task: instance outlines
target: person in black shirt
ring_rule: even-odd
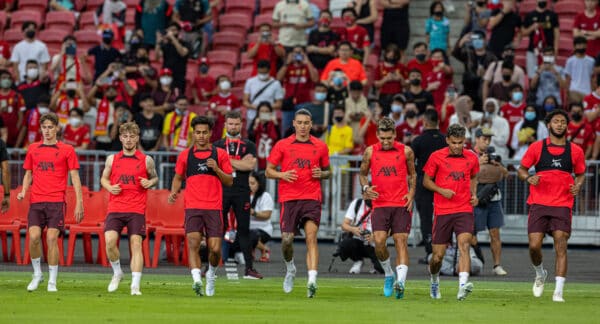
[[[548,1],[544,0],[538,0],[536,9],[530,12],[525,16],[522,30],[521,32],[523,36],[529,36],[529,43],[527,51],[527,72],[529,78],[533,78],[536,73],[538,65],[538,58],[541,58],[543,49],[547,47],[551,47],[555,49],[554,56],[558,56],[560,30],[559,29],[559,21],[558,16],[554,11],[547,9]]]
[[[146,93],[141,95],[139,104],[142,109],[135,117],[135,121],[140,129],[140,142],[141,148],[145,151],[157,151],[160,147],[161,143],[163,120],[162,116],[154,112],[154,99],[150,94]]]
[[[39,63],[35,60],[28,60],[26,63],[26,71],[25,80],[17,87],[17,91],[21,94],[25,102],[26,109],[32,109],[36,107],[40,97],[44,95],[49,95],[50,83],[46,73],[43,79],[39,79],[40,74],[39,71]]]
[[[324,69],[328,62],[334,58],[336,53],[336,45],[339,40],[339,35],[331,30],[330,26],[332,19],[332,13],[328,10],[324,10],[320,12],[318,23],[318,28],[311,31],[309,35],[306,51],[310,60],[315,67],[320,71]]]
[[[415,68],[409,72],[409,88],[404,94],[406,101],[410,101],[415,103],[419,111],[419,115],[422,115],[428,107],[434,107],[434,102],[433,97],[430,92],[424,90],[421,85],[422,80],[422,76],[421,71]]]
[[[520,16],[514,11],[515,4],[515,0],[502,0],[503,8],[501,9],[495,9],[492,13],[489,25],[492,30],[488,45],[489,49],[493,52],[496,57],[501,57],[505,46],[513,42],[514,37],[520,32],[521,24],[522,24]]]
[[[176,23],[171,23],[167,29],[165,35],[158,35],[156,46],[156,60],[163,60],[163,68],[168,68],[172,71],[173,77],[173,86],[179,89],[181,93],[185,93],[186,80],[185,78],[186,74],[187,60],[190,53],[189,44],[180,38],[181,27]]]
[[[391,43],[397,44],[401,51],[401,56],[403,56],[408,44],[410,32],[409,17],[409,8],[410,0],[402,0],[398,1],[388,0],[381,0],[384,9],[383,12],[383,20],[381,30],[381,48],[386,48]]]
[[[232,207],[235,214],[237,225],[237,233],[236,237],[239,241],[240,248],[244,255],[245,265],[245,279],[261,279],[264,277],[254,269],[253,262],[252,249],[250,243],[249,229],[250,219],[250,198],[249,177],[250,173],[256,166],[257,161],[256,156],[256,147],[254,143],[246,139],[241,139],[242,119],[241,114],[236,111],[230,111],[225,116],[225,120],[226,138],[213,142],[213,146],[222,148],[228,153],[233,170],[232,175],[234,179],[233,185],[230,187],[223,186],[223,193],[224,233],[228,228],[227,214]]]
[[[423,178],[424,174],[423,169],[430,155],[435,151],[447,146],[445,135],[439,131],[438,124],[439,118],[435,109],[427,109],[423,115],[424,129],[423,133],[415,138],[410,147],[414,150],[417,178],[417,182],[415,200],[420,219],[420,227],[425,248],[426,256],[418,261],[422,264],[427,264],[427,256],[432,253],[432,249],[431,242],[432,238],[433,198],[433,192],[432,192],[423,187]]]
[[[4,213],[8,212],[9,207],[10,197],[11,179],[11,175],[9,165],[9,160],[6,143],[0,139],[0,169],[2,173],[2,184],[4,191],[4,195],[2,199],[0,212]]]
[[[96,46],[89,49],[87,55],[94,56],[94,81],[106,70],[111,63],[121,61],[121,53],[115,48],[111,46],[114,38],[114,35],[111,29],[105,29],[102,34],[102,43]]]

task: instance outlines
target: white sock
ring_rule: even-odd
[[[202,282],[201,277],[201,269],[197,268],[195,268],[191,270],[192,277],[194,282]]]
[[[435,274],[430,274],[430,281],[433,283],[439,283],[439,272]]]
[[[40,276],[42,275],[41,264],[41,258],[31,258],[31,263],[34,270],[34,275],[36,276]]]
[[[118,275],[123,273],[121,268],[120,261],[121,260],[116,260],[118,261],[110,261],[111,266],[115,275]]]
[[[308,270],[308,281],[314,283],[316,282],[317,278],[317,270]]]
[[[207,272],[207,276],[214,276],[216,272],[216,267],[212,266],[214,265],[209,264],[209,267]]]
[[[56,284],[57,280],[58,269],[58,265],[53,265],[55,266],[49,265],[49,283],[53,283]]]
[[[408,266],[403,264],[396,266],[397,280],[403,283],[403,285],[406,281]]]
[[[395,275],[394,274],[391,267],[390,263],[390,259],[388,257],[388,259],[381,261],[380,259],[380,263],[385,273],[386,278],[387,277]]]
[[[565,282],[566,278],[564,277],[556,276],[555,279],[556,283],[555,287],[554,294],[558,294],[562,295]]]
[[[294,260],[292,259],[293,260],[287,261],[284,260],[286,267],[287,271],[290,272],[295,270]]]
[[[459,287],[462,286],[468,282],[469,276],[469,272],[460,272],[459,275]]]
[[[142,274],[141,272],[132,272],[132,281],[131,286],[134,287],[140,287],[140,283]]]
[[[541,263],[537,266],[533,265],[533,267],[536,273],[536,276],[541,277],[545,276],[544,275],[544,272],[543,263]]]

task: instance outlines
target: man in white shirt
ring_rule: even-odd
[[[10,60],[13,65],[14,73],[20,82],[24,81],[26,76],[26,63],[30,60],[36,60],[40,68],[39,78],[44,80],[47,69],[47,65],[50,61],[50,56],[46,44],[36,38],[37,23],[30,21],[25,21],[22,25],[22,30],[25,38],[14,46]]]
[[[257,76],[248,79],[245,84],[244,91],[243,103],[247,110],[246,119],[247,123],[246,128],[250,126],[254,120],[257,114],[257,107],[261,102],[265,101],[269,102],[274,110],[280,110],[284,96],[284,91],[279,81],[270,76],[269,72],[270,68],[270,61],[262,60],[257,63]]]
[[[582,102],[584,97],[588,94],[592,92],[592,79],[594,71],[595,60],[586,54],[587,46],[587,38],[579,36],[574,38],[574,54],[567,59],[565,70],[566,78],[569,85],[568,91],[568,96],[569,102]]]
[[[273,27],[279,28],[279,41],[286,49],[290,49],[295,46],[306,46],[307,44],[305,29],[314,26],[314,21],[313,14],[307,1],[303,0],[281,0],[276,5],[273,12]]]

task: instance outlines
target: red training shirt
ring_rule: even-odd
[[[370,45],[370,41],[369,36],[367,30],[363,27],[359,25],[355,25],[354,27],[347,27],[342,29],[338,31],[341,41],[347,41],[351,43],[352,47],[357,49],[361,49],[361,50]]]
[[[254,64],[253,65],[253,70],[251,76],[257,76],[257,63],[262,60],[266,60],[270,62],[271,66],[269,72],[272,77],[276,77],[278,57],[275,51],[275,46],[282,47],[278,44],[271,44],[261,43],[255,56],[253,59]],[[249,49],[254,47],[256,43],[250,43],[248,46]]]
[[[401,142],[399,143],[404,143],[404,137],[407,136],[415,135],[419,135],[422,133],[423,129],[423,124],[422,120],[418,120],[414,127],[412,127],[405,121],[401,124],[396,127],[396,141]]]
[[[584,120],[580,125],[576,125],[573,121],[569,122],[567,132],[568,136],[568,140],[577,145],[581,147],[585,154],[586,150],[594,145],[596,135],[592,125]]]
[[[579,13],[575,16],[573,24],[573,28],[581,29],[579,30],[584,31],[589,31],[596,32],[600,27],[600,10],[597,9],[595,16],[590,18],[586,16],[584,12]],[[594,58],[597,56],[600,51],[600,39],[587,40],[587,45],[586,54]]]
[[[387,66],[384,62],[380,62],[375,70],[374,80],[381,80],[385,77],[390,73],[395,73],[401,76],[406,79],[407,77],[407,69],[403,64],[399,63],[393,66]],[[379,90],[380,94],[393,95],[403,92],[403,87],[401,81],[387,81]]]
[[[424,89],[426,88],[426,76],[433,71],[433,65],[430,60],[426,60],[425,62],[421,63],[417,60],[415,59],[411,59],[407,64],[407,69],[409,74],[412,69],[417,69],[421,72],[421,76],[422,80],[421,84]]]
[[[110,178],[110,183],[113,185],[119,183],[122,190],[118,195],[109,194],[108,213],[128,213],[145,214],[147,198],[147,190],[140,184],[140,178],[148,178],[146,163],[146,155],[136,149],[134,155],[130,156],[124,155],[122,151],[114,155]]]
[[[524,111],[526,107],[526,103],[522,102],[519,106],[515,106],[510,102],[503,105],[500,109],[500,115],[508,121],[509,125],[509,138],[507,143],[511,143],[512,131],[517,123],[522,120],[524,115]]]
[[[76,129],[72,128],[71,125],[67,125],[64,131],[63,136],[63,143],[76,147],[78,147],[85,143],[86,144],[90,144],[90,129],[87,124],[83,124],[83,125]]]
[[[405,197],[408,193],[408,183],[407,179],[408,173],[405,149],[405,144],[394,142],[392,149],[388,150],[383,150],[380,142],[372,146],[372,155],[370,161],[370,166],[372,185],[375,186],[375,191],[379,194],[378,198],[373,200],[373,208],[388,207],[403,207],[407,201]]]
[[[294,97],[297,104],[303,103],[311,101],[310,93],[313,87],[311,77],[307,66],[303,64],[299,65],[293,64],[289,64],[287,67],[286,73],[283,80],[285,91],[286,97]]]
[[[216,80],[212,76],[208,75],[204,76],[198,75],[194,78],[193,85],[194,89],[197,91],[198,97],[201,101],[206,101],[210,99],[210,96],[203,96],[202,91],[203,89],[207,93],[213,92],[216,87]]]
[[[584,97],[582,104],[583,103],[584,110],[586,113],[589,112],[593,111],[597,109],[600,109],[600,97],[594,92],[593,92]],[[600,132],[600,116],[593,121],[591,122],[592,126],[596,132]]]

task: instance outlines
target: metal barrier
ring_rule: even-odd
[[[323,181],[323,209],[319,237],[323,239],[335,239],[340,230],[347,207],[353,199],[360,196],[360,187],[358,175],[361,156],[346,156],[336,155],[330,157],[332,169],[332,178]],[[569,242],[576,244],[600,245],[600,202],[598,195],[600,188],[600,161],[587,161],[586,180],[582,193],[577,197],[573,211],[573,233]],[[506,226],[502,229],[503,242],[514,243],[527,243],[527,213],[526,201],[528,194],[528,186],[517,178],[518,161],[506,161],[509,171],[509,177],[501,183]],[[101,190],[100,181],[106,157],[114,152],[86,150],[78,152],[81,167],[80,172],[82,184],[94,191]],[[177,152],[146,152],[155,159],[159,178],[158,189],[169,189],[173,178]],[[26,152],[21,149],[9,149],[13,188],[22,183],[24,172],[22,167]],[[418,215],[415,208],[413,220],[413,228],[409,237],[411,243],[415,244],[421,240]],[[268,180],[267,189],[276,201],[277,198],[277,181]],[[279,209],[273,212],[274,236],[280,237],[278,222]],[[486,233],[480,233],[478,236],[481,241],[488,241]]]

